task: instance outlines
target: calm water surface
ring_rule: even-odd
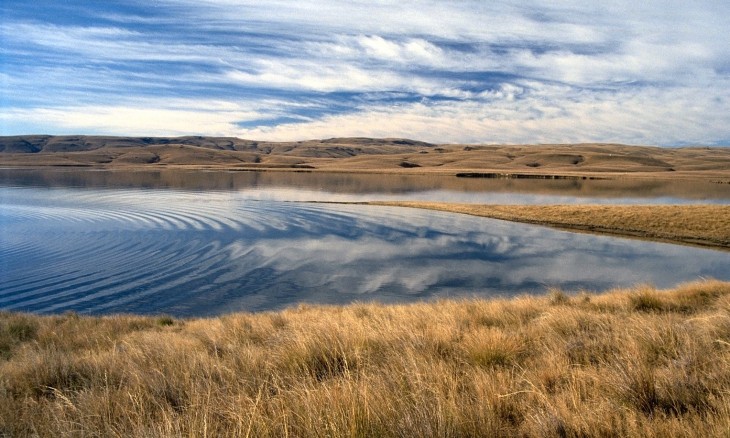
[[[544,292],[547,287],[602,289],[645,282],[664,287],[709,276],[730,281],[730,253],[682,246],[556,231],[532,226],[452,214],[398,208],[310,204],[287,201],[314,196],[354,199],[375,194],[405,200],[404,194],[455,193],[485,197],[496,196],[558,196],[582,201],[595,195],[582,197],[565,191],[547,193],[476,190],[460,191],[448,186],[422,191],[404,189],[405,180],[396,189],[372,188],[323,190],[313,187],[296,188],[286,184],[237,187],[183,187],[143,188],[132,184],[101,182],[90,184],[6,179],[0,190],[0,308],[45,313],[73,311],[98,314],[118,312],[149,314],[165,313],[182,316],[212,315],[235,311],[277,309],[303,302],[336,304],[360,301],[402,302],[440,297],[503,295]],[[674,199],[677,194],[646,199]]]
[[[439,176],[344,174],[329,173],[183,171],[177,170],[136,172],[62,169],[32,170],[0,169],[0,186],[47,187],[178,189],[188,191],[234,191],[247,198],[267,200],[346,201],[381,200],[423,200],[474,203],[522,204],[609,203],[638,204],[676,204],[697,203],[730,204],[730,184],[707,181],[637,180],[536,180],[463,178]]]

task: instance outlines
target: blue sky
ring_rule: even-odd
[[[403,0],[347,1],[302,0],[296,1],[178,0],[111,1],[5,0],[0,4],[0,134],[91,134],[159,136],[192,135],[232,136],[263,140],[295,140],[344,136],[405,137],[434,142],[467,143],[558,143],[595,141],[663,145],[730,145],[730,4],[726,1],[515,1],[511,2]]]

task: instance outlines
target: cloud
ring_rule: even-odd
[[[360,35],[353,37],[340,39],[344,44],[349,45],[351,50],[342,50],[346,53],[350,53],[352,57],[365,57],[371,60],[380,60],[392,63],[411,65],[436,65],[440,64],[439,60],[444,56],[444,50],[436,45],[421,38],[408,38],[402,41],[391,39],[387,39],[378,35]]]
[[[394,89],[403,90],[416,90],[420,88],[428,87],[428,81],[420,78],[410,81],[397,73],[386,70],[364,70],[351,65],[329,66],[307,61],[294,62],[270,61],[259,61],[255,72],[235,71],[230,71],[225,74],[225,78],[233,82],[257,87],[301,90],[325,92],[344,91],[354,91],[358,92],[379,91]]]
[[[436,142],[495,143],[566,143],[586,141],[599,141],[641,144],[710,144],[717,138],[727,134],[725,128],[730,122],[730,116],[724,109],[730,99],[730,91],[716,96],[701,89],[684,89],[630,88],[624,91],[609,90],[599,94],[563,86],[542,86],[535,88],[522,88],[512,85],[507,85],[497,91],[485,94],[482,100],[436,102],[374,107],[350,114],[329,116],[312,122],[244,130],[240,134],[247,137],[276,139],[317,138],[346,135],[399,136],[418,138]]]
[[[336,2],[319,0],[257,2],[245,0],[162,0],[150,6],[138,2],[122,7],[116,4],[46,3],[39,9],[17,1],[6,7],[0,25],[3,87],[0,96],[4,134],[46,129],[50,132],[175,134],[182,133],[239,135],[267,139],[295,139],[335,135],[412,136],[432,141],[465,142],[618,141],[655,144],[720,143],[730,138],[728,87],[730,80],[730,47],[725,42],[728,2],[614,2],[603,4],[534,0],[526,3],[424,0],[408,2]],[[196,107],[195,100],[225,102],[236,110]]]
[[[187,105],[197,109],[150,108],[108,105],[102,106],[87,106],[60,108],[11,109],[0,115],[0,121],[7,124],[32,121],[40,133],[53,132],[78,132],[103,133],[118,135],[188,135],[203,132],[207,135],[224,136],[236,128],[236,123],[242,120],[260,119],[262,114],[236,108],[231,104],[224,103],[214,105],[206,110],[204,102],[199,105]]]
[[[224,47],[208,45],[170,42],[161,34],[132,31],[114,27],[92,27],[64,26],[30,23],[7,23],[2,25],[2,34],[6,43],[12,47],[21,47],[26,51],[32,50],[45,58],[49,58],[61,63],[75,63],[80,59],[68,57],[75,55],[93,62],[108,61],[166,61],[170,62],[191,61],[205,62],[218,57],[230,56]]]
[[[562,85],[547,86],[536,81],[515,84],[506,84],[492,91],[475,94],[468,100],[430,100],[394,105],[377,101],[361,103],[354,111],[317,117],[300,117],[301,122],[270,125],[265,121],[296,110],[286,101],[259,101],[249,106],[230,101],[171,100],[163,107],[151,100],[134,105],[82,106],[58,108],[7,109],[0,117],[5,124],[34,122],[48,130],[83,131],[121,135],[221,135],[270,140],[293,140],[339,136],[410,137],[436,142],[487,143],[567,143],[589,141],[617,142],[635,144],[712,144],[718,138],[727,138],[727,128],[730,124],[730,112],[725,110],[730,100],[730,81],[717,85],[725,91],[713,94],[698,88],[665,89],[653,87],[629,87],[621,90],[609,89],[600,93]],[[300,105],[299,111],[312,107]]]

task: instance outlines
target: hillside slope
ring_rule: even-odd
[[[510,174],[533,176],[572,176],[626,174],[647,174],[653,177],[699,176],[715,178],[730,178],[730,148],[716,147],[668,148],[595,143],[540,145],[438,145],[406,139],[337,138],[291,142],[265,142],[226,137],[130,137],[78,136],[29,136],[0,137],[0,165],[31,167],[54,166],[74,166],[112,168],[156,168],[168,166],[241,170],[274,169],[304,169],[330,171],[386,172],[460,174],[474,177]]]

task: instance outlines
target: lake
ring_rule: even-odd
[[[567,232],[483,218],[412,209],[373,206],[313,204],[297,201],[330,200],[418,199],[489,203],[729,203],[728,187],[718,184],[644,182],[469,180],[453,177],[221,172],[173,172],[43,171],[4,170],[0,172],[0,309],[53,314],[68,311],[93,314],[124,313],[206,316],[231,312],[272,310],[303,303],[343,304],[355,301],[405,302],[443,297],[486,296],[544,293],[548,287],[599,290],[645,282],[664,287],[702,278],[730,279],[730,253],[685,246]]]

